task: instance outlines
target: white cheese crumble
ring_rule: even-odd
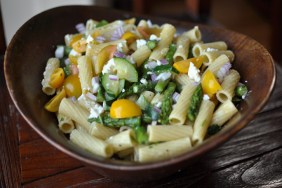
[[[138,49],[143,46],[146,45],[147,41],[146,43],[146,40],[142,39],[138,39],[137,41],[136,39],[137,45],[137,49]]]
[[[91,81],[92,87],[92,91],[93,93],[97,93],[99,88],[100,88],[99,82],[98,84],[95,80],[95,77],[93,77]]]
[[[159,41],[160,39],[160,38],[153,34],[151,35],[150,36],[149,40],[154,40]]]
[[[211,98],[206,94],[204,94],[203,99],[204,100],[209,100]]]
[[[162,102],[160,101],[158,102],[157,102],[155,106],[158,108],[160,108],[162,106]]]
[[[104,108],[100,105],[99,104],[95,104],[90,110],[90,113],[89,118],[97,118],[100,114],[104,112]]]
[[[178,48],[183,48],[183,45],[179,45]]]
[[[162,81],[166,80],[171,77],[171,73],[169,72],[164,72],[160,74],[159,74],[156,79],[157,80],[164,80]]]
[[[94,38],[90,35],[89,34],[86,40],[87,43],[92,43],[90,42],[94,41]]]
[[[109,60],[106,65],[104,65],[102,72],[103,74],[108,73],[114,73],[116,69],[116,66],[113,58]]]
[[[158,60],[156,61],[158,66],[162,65],[162,63]]]
[[[214,48],[209,48],[209,47],[204,51],[208,52],[217,51],[219,50]]]
[[[200,82],[200,70],[196,68],[194,64],[191,62],[190,61],[190,65],[188,70],[188,74],[189,78],[195,81],[196,82]]]
[[[117,51],[122,52],[123,52],[123,44],[124,46],[123,42],[121,42],[117,44]]]
[[[144,78],[143,78],[139,81],[143,84],[146,85],[148,83],[146,79]]]

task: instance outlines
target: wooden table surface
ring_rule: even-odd
[[[188,168],[168,178],[154,182],[133,185],[115,182],[92,171],[80,164],[80,162],[66,155],[59,151],[44,140],[32,130],[18,112],[11,100],[7,90],[3,73],[3,55],[0,60],[1,67],[0,72],[0,95],[1,101],[0,134],[0,187],[99,187],[282,187],[282,68],[277,65],[277,80],[274,91],[265,107],[255,118],[251,123],[223,145],[208,154],[202,159]]]

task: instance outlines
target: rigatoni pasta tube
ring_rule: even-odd
[[[204,139],[208,128],[210,124],[213,114],[214,108],[215,110],[215,105],[212,101],[208,100],[203,100],[199,109],[199,112],[196,118],[194,125],[194,130],[192,138],[193,142],[201,143]]]
[[[70,135],[70,140],[77,145],[86,150],[97,155],[107,158],[111,157],[113,154],[113,149],[111,145],[106,142],[99,139],[95,137],[90,135],[86,132],[82,130],[78,130],[76,129],[72,131]]]
[[[151,51],[148,47],[147,45],[144,45],[139,48],[131,55],[133,59],[137,66],[137,67],[141,66],[146,59],[150,56],[151,52]]]
[[[188,108],[191,101],[191,98],[197,86],[197,85],[192,83],[188,83],[188,84],[184,86],[180,94],[179,98],[172,111],[169,117],[169,120],[170,124],[175,125],[183,125],[186,119]]]
[[[111,144],[114,150],[114,152],[117,152],[131,148],[133,148],[135,144],[134,139],[133,141],[134,133],[132,129],[128,129],[128,130],[121,132],[115,135],[110,137],[107,141],[107,142]]]
[[[71,133],[71,132],[75,127],[73,121],[71,120],[72,119],[59,113],[57,113],[58,125],[59,129],[64,133],[69,134],[67,133]]]
[[[49,95],[53,95],[55,93],[56,89],[50,86],[50,84],[49,84],[51,76],[54,71],[54,70],[60,66],[60,62],[58,58],[49,58],[46,65],[45,70],[43,74],[43,79],[41,83],[42,85],[42,90],[45,94]]]
[[[198,43],[193,46],[192,51],[193,56],[196,57],[200,56],[203,52],[208,51],[226,50],[227,50],[227,44],[223,41],[216,41],[218,42],[204,43]]]
[[[175,78],[174,78],[176,82],[182,86],[189,84],[193,84],[193,81],[189,78],[188,74],[179,74],[175,75]]]
[[[82,56],[78,58],[78,63],[79,77],[81,85],[82,91],[84,93],[89,92],[87,91],[92,91],[92,83],[91,81],[93,76],[92,63],[90,57],[86,56]]]
[[[227,100],[218,107],[214,113],[213,116],[211,124],[215,124],[219,126],[221,126],[231,118],[234,114],[238,112],[238,110],[234,104],[229,100]]]
[[[135,149],[135,161],[144,162],[149,162],[162,160],[174,157],[184,153],[190,150],[191,148],[191,142],[189,137],[179,139],[170,141],[157,144],[154,144],[146,146],[140,146]]]
[[[170,24],[165,24],[162,26],[162,30],[160,34],[160,41],[159,41],[157,46],[153,51],[150,56],[149,59],[154,60],[159,60],[163,58],[166,54],[168,50],[168,48],[172,41],[174,37],[176,30],[174,26]]]
[[[76,102],[71,100],[71,99],[64,98],[61,102],[59,108],[59,113],[70,118],[76,122],[80,125],[86,130],[89,131],[91,126],[90,127],[90,123],[87,120],[89,116],[89,112],[81,106]]]
[[[225,76],[221,85],[222,89],[223,90],[218,91],[216,94],[217,99],[222,103],[223,103],[228,100],[230,100],[231,101],[234,95],[234,91],[240,79],[240,75],[237,70],[231,69],[228,75]]]
[[[180,35],[177,40],[177,46],[176,51],[173,56],[174,62],[185,60],[186,60],[188,56],[189,46],[189,38],[185,35]]]
[[[215,75],[217,75],[217,73],[221,67],[225,64],[229,62],[229,58],[225,55],[223,54],[221,55],[214,60],[208,67],[205,72],[208,70],[209,70]]]
[[[202,36],[198,26],[196,26],[192,29],[191,29],[184,33],[184,35],[186,35],[191,43],[193,43],[201,41]]]
[[[149,142],[158,142],[174,140],[186,137],[191,137],[193,132],[192,126],[182,125],[177,125],[173,126],[169,125],[150,125],[147,127],[147,131],[149,136]]]
[[[89,133],[94,136],[103,140],[105,140],[112,136],[117,134],[118,132],[117,130],[109,127],[107,127],[101,124],[94,122],[90,124],[92,125],[91,126],[89,132]]]
[[[230,62],[233,62],[235,57],[234,53],[232,51],[228,50],[222,50],[218,51],[214,51],[204,52],[200,55],[203,56],[205,56],[208,61],[203,63],[205,66],[209,66],[216,58],[223,54],[227,56],[228,57]]]

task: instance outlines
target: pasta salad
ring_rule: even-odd
[[[65,34],[65,43],[57,46],[53,57],[48,59],[43,76],[42,89],[45,94],[52,96],[51,100],[46,103],[44,107],[47,111],[55,113],[57,117],[59,129],[69,137],[70,141],[93,154],[107,158],[114,158],[139,162],[149,162],[171,158],[189,151],[195,146],[202,143],[205,139],[221,130],[225,123],[237,113],[236,103],[244,99],[247,94],[247,87],[240,82],[240,74],[232,66],[235,56],[224,41],[214,41],[210,42],[202,41],[202,34],[198,25],[182,33],[177,33],[175,27],[168,23],[161,25],[152,24],[151,20],[142,20],[137,23],[135,18],[124,20],[118,20],[111,22],[104,20],[98,21],[90,19],[85,23],[76,24],[77,33]]]

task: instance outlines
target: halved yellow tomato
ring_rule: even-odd
[[[77,41],[72,44],[72,48],[76,51],[80,53],[82,53],[86,51],[86,48],[87,44],[86,40],[82,38],[83,39],[81,39]]]
[[[99,52],[99,54],[97,56],[96,62],[94,64],[95,73],[97,74],[101,73],[103,68],[107,61],[109,61],[112,57],[113,59],[114,52],[115,52],[117,47],[115,46],[117,45],[110,45],[105,47]]]
[[[135,41],[137,38],[138,40],[138,36],[133,33],[129,31],[128,31],[124,33],[121,38],[127,41],[128,45],[129,45]]]
[[[203,63],[206,59],[204,56],[198,56],[200,57],[189,58],[189,59],[176,62],[173,64],[174,68],[175,68],[181,73],[187,73],[189,69],[190,63],[191,62],[199,69]]]
[[[143,113],[142,112],[140,108],[137,104],[130,100],[126,99],[119,99],[115,101],[114,101],[111,106],[110,111],[110,116],[113,118],[129,118],[139,116]]]
[[[55,88],[59,88],[63,84],[65,75],[63,69],[61,68],[56,68],[52,74],[51,74],[49,83],[51,87]]]
[[[66,93],[64,89],[62,89],[58,94],[53,97],[50,101],[46,103],[44,107],[47,111],[52,112],[57,112],[61,101],[65,96],[66,98]]]
[[[64,88],[66,92],[66,94],[68,97],[72,97],[73,96],[77,98],[82,94],[81,84],[79,78],[77,74],[75,75],[71,75],[66,78],[64,82]]]
[[[210,98],[212,98],[214,94],[218,91],[222,89],[221,85],[218,82],[213,73],[209,70],[207,70],[204,74],[201,82],[203,90],[204,93],[209,95]]]

